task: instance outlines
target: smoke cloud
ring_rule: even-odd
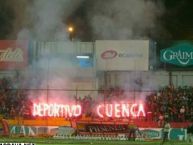
[[[150,0],[120,0],[122,1],[116,0],[96,0],[98,1],[93,1],[93,3],[89,10],[91,11],[88,15],[89,20],[94,34],[95,39],[109,39],[113,40],[138,39],[146,39],[152,33],[156,33],[153,31],[159,27],[157,21],[158,17],[162,15],[163,11],[163,7],[160,3],[156,3]]]
[[[161,17],[164,12],[164,8],[162,4],[151,0],[120,0],[122,1],[116,0],[97,0],[93,1],[89,9],[88,17],[90,24],[92,28],[93,34],[94,39],[99,40],[118,40],[141,39],[148,39],[154,36],[159,35],[159,31],[162,30],[161,26],[159,23],[159,17]],[[151,90],[158,90],[158,85],[156,79],[153,72],[136,72],[134,69],[133,72],[128,72],[123,75],[123,80],[119,82],[118,86],[125,90],[130,90],[139,91],[133,94],[128,91],[127,97],[131,96],[131,98],[136,95],[140,99],[144,100],[147,94],[151,93]]]
[[[64,40],[68,40],[67,26],[65,24],[67,17],[73,13],[82,1],[83,0],[35,0],[25,5],[25,10],[27,17],[25,17],[22,21],[28,22],[32,23],[21,28],[20,32],[18,34],[18,39],[26,39],[30,38],[35,40],[44,41]]]
[[[157,18],[162,15],[163,11],[162,5],[154,2],[150,0],[121,0],[121,2],[118,0],[92,0],[87,7],[87,16],[93,32],[93,37],[96,39],[126,40],[127,39],[147,39],[152,32],[157,28]],[[23,26],[18,34],[18,39],[28,39],[40,41],[61,41],[68,40],[68,34],[66,30],[65,20],[74,12],[83,1],[84,0],[35,0],[26,4],[26,14],[24,22]],[[33,88],[33,86],[37,87],[44,89],[48,88],[57,89],[63,89],[68,87],[68,83],[70,82],[70,78],[75,78],[79,71],[80,70],[68,67],[74,65],[71,60],[66,57],[66,52],[64,52],[59,58],[59,54],[50,52],[42,56],[38,61],[33,63],[28,69],[25,74],[28,78],[32,78],[29,86]],[[123,84],[122,87],[125,89],[132,87],[137,88],[143,88],[147,86],[152,87],[154,86],[150,77],[143,77],[144,75],[134,73],[136,77],[128,83]],[[57,94],[54,92],[53,97]],[[140,83],[142,79],[143,84]]]
[[[32,90],[29,94],[30,100],[37,99],[40,101],[58,102],[72,100],[68,97],[77,92],[73,91],[64,91],[65,89],[69,90],[72,85],[71,83],[73,78],[75,78],[78,73],[77,65],[74,66],[75,56],[73,56],[66,51],[68,47],[68,49],[73,49],[72,44],[69,40],[69,35],[67,31],[66,21],[67,17],[73,13],[82,1],[83,0],[34,0],[25,4],[25,12],[27,16],[21,18],[27,18],[22,20],[23,24],[17,36],[18,41],[21,40],[27,40],[36,41],[36,43],[30,43],[30,56],[33,60],[28,68],[21,74],[23,79],[21,80],[23,84],[22,87]],[[65,41],[65,44],[60,41]],[[40,41],[47,41],[45,43]],[[54,41],[58,42],[57,45]],[[20,1],[21,3],[24,1]],[[60,48],[64,48],[63,50]]]

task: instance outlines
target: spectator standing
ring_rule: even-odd
[[[183,121],[181,122],[185,121],[185,107],[183,105],[180,109],[180,114],[179,115],[180,121]]]
[[[169,133],[171,128],[170,124],[167,120],[164,122],[163,131],[163,139],[160,145],[162,145],[167,141],[169,141]],[[170,143],[172,145],[173,145],[171,141]]]
[[[134,122],[135,121],[131,120],[128,127],[129,131],[128,135],[128,139],[131,140],[135,141],[136,137],[136,133],[137,127]]]
[[[188,125],[187,132],[187,142],[189,143],[193,142],[193,124],[189,126]]]
[[[159,114],[158,126],[161,127],[164,125],[164,117],[162,113]]]

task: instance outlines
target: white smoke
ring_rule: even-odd
[[[65,24],[66,19],[73,13],[82,1],[83,0],[34,0],[36,1],[29,2],[27,7],[26,10],[28,16],[27,20],[31,22],[30,27],[26,28],[26,27],[21,29],[18,35],[18,39],[23,39],[32,38],[39,41],[48,41],[62,40],[60,41],[68,40],[69,35],[67,31],[67,27]],[[26,35],[31,35],[27,37]],[[30,32],[31,33],[26,33],[26,32]]]
[[[37,43],[30,44],[29,57],[33,57],[33,60],[22,74],[23,81],[21,80],[23,84],[22,87],[32,90],[29,94],[29,98],[43,98],[44,101],[47,98],[52,98],[52,100],[59,98],[67,99],[70,95],[68,94],[75,94],[75,92],[66,92],[61,90],[70,89],[70,83],[71,79],[75,77],[78,71],[73,65],[66,52],[59,53],[56,49],[59,47],[66,47],[64,46],[55,45],[54,41],[66,41],[67,44],[69,40],[69,35],[67,31],[66,20],[76,9],[83,0],[35,0],[28,3],[26,7],[26,11],[27,19],[31,24],[21,28],[17,36],[18,41],[21,40],[30,40]],[[48,41],[44,43],[40,41]],[[48,42],[49,41],[53,42],[53,44]]]
[[[156,28],[156,22],[157,18],[162,14],[162,7],[158,4],[153,3],[155,2],[144,0],[93,0],[91,5],[87,12],[88,16],[94,35],[95,39],[106,39],[117,40],[130,39],[147,38],[150,31]],[[84,0],[36,0],[31,3],[28,10],[29,14],[29,21],[32,23],[30,28],[25,27],[21,29],[20,33],[18,35],[18,39],[24,39],[24,38],[41,41],[54,41],[59,40],[61,41],[68,40],[68,34],[66,30],[65,20],[66,20],[68,16],[72,14],[81,3]],[[53,55],[52,57],[46,56],[37,62],[37,66],[42,66],[36,71],[32,71],[35,73],[30,73],[30,76],[36,76],[36,73],[42,71],[42,75],[37,76],[38,81],[34,80],[35,84],[39,81],[38,86],[45,86],[42,88],[47,88],[48,82],[52,84],[55,88],[58,86],[64,88],[69,84],[67,78],[77,75],[78,71],[75,69],[70,71],[69,73],[65,71],[65,67],[69,60],[65,59],[58,59],[58,55]],[[55,66],[61,67],[61,63],[64,67],[64,70],[56,72],[57,68],[51,66],[51,64],[55,64]],[[134,83],[130,83],[130,85],[138,87],[139,81],[136,85],[134,81]],[[49,74],[49,78],[44,77],[45,74]],[[49,66],[42,62],[48,62],[49,59]],[[147,79],[149,80],[145,80],[148,84],[151,79]],[[30,69],[27,71],[32,72]],[[49,73],[47,72],[49,69]]]
[[[163,10],[163,9],[162,5],[151,1],[152,0],[120,0],[122,1],[116,0],[96,0],[90,9],[91,12],[88,15],[89,20],[95,36],[95,39],[105,39],[118,40],[129,39],[148,38],[149,33],[155,29],[157,26],[158,28],[157,22],[157,18],[162,14]]]
[[[28,28],[23,28],[17,35],[17,39],[20,40],[30,40],[31,38],[30,39],[31,35],[30,32]]]
[[[162,4],[151,0],[95,0],[97,1],[92,1],[93,3],[90,8],[90,13],[88,13],[88,18],[93,31],[94,39],[99,40],[119,40],[140,39],[150,39],[151,34],[156,35],[154,34],[160,30],[160,24],[158,23],[159,17],[164,13],[164,9]],[[151,90],[158,90],[158,85],[156,79],[153,72],[140,72],[133,70],[132,72],[128,72],[128,74],[123,76],[122,81],[118,80],[121,83],[117,86],[127,91],[127,97],[131,97],[135,96],[143,100],[144,100],[147,94],[151,93]],[[132,93],[129,91],[133,91]]]

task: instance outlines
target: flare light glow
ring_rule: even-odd
[[[145,117],[146,116],[143,104],[138,104],[120,103],[116,103],[112,104],[100,104],[96,106],[96,111],[97,115],[101,118],[107,117],[112,118],[118,118],[137,117],[141,116]],[[78,104],[65,104],[67,105],[61,104],[55,104],[57,103],[52,104],[40,103],[38,104],[34,103],[33,106],[33,116],[37,116],[42,117],[46,116],[51,117],[62,117],[66,118],[77,117],[81,116],[82,112],[82,106]]]
[[[98,105],[96,111],[97,109],[97,112],[98,116],[102,118],[107,117],[119,118],[134,117],[144,116],[145,118],[145,113],[143,104],[125,104],[127,103],[120,104],[117,103],[113,104],[104,104]]]
[[[37,116],[44,117],[42,116],[55,117],[63,117],[67,118],[76,117],[80,116],[82,111],[82,107],[79,105],[74,105],[66,104],[68,105],[58,104],[52,104],[40,103],[38,104],[34,103],[33,106],[33,116]]]

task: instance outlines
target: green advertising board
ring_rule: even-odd
[[[184,141],[187,135],[186,132],[186,130],[182,128],[174,128],[172,129],[171,130],[169,135],[170,139],[177,140],[181,139],[180,138],[180,135]]]
[[[193,44],[189,42],[182,42],[180,43],[179,43],[171,47],[164,49],[163,48],[160,52],[160,59],[162,62],[171,64],[176,65],[183,67],[189,66],[193,65]]]
[[[10,126],[10,134],[15,135],[21,135],[21,134],[25,136],[36,136],[45,134],[54,135],[65,136],[69,136],[73,134],[75,130],[71,127],[65,126],[27,126],[19,125],[17,126]],[[161,139],[163,136],[162,128],[139,128],[140,132],[141,133],[136,135],[138,136],[138,135],[147,139]],[[187,135],[187,133],[186,129],[180,128],[172,128],[170,131],[169,135],[169,139],[175,140],[179,140],[180,136],[184,139],[186,139]]]

